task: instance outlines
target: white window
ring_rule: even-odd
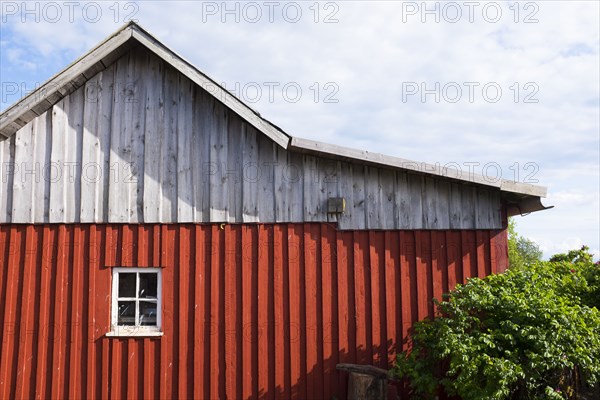
[[[162,284],[160,268],[136,268],[114,267],[112,271],[112,296],[111,319],[111,331],[107,336],[162,336],[161,325],[161,310]]]

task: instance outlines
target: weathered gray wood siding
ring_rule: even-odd
[[[14,135],[0,143],[1,180],[0,185],[0,223],[75,223],[272,222],[327,221],[327,198],[344,196],[348,207],[338,222],[342,229],[494,229],[501,228],[500,191],[402,171],[328,159],[285,150],[247,123],[208,93],[146,50],[133,49],[87,82],[84,86],[65,97],[49,110],[24,126]]]

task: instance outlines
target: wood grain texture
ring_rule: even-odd
[[[471,276],[482,276],[507,268],[506,230],[478,230],[467,233],[454,230],[340,231],[326,223],[282,224],[246,224],[222,226],[218,224],[90,224],[0,225],[0,398],[273,398],[316,399],[345,398],[348,376],[335,371],[337,363],[366,364],[388,369],[393,365],[395,351],[408,348],[409,331],[416,321],[433,315],[431,301]],[[109,338],[111,267],[118,265],[135,267],[163,266],[163,335],[160,339],[136,337]]]
[[[0,142],[2,177],[0,184],[0,222],[27,223],[103,223],[242,223],[336,222],[341,229],[501,229],[501,194],[499,189],[449,181],[443,178],[355,161],[328,158],[327,152],[317,155],[284,149],[190,79],[148,50],[133,48],[71,92],[46,112],[34,118],[14,135]],[[346,211],[341,215],[327,214],[327,200],[332,197],[346,198]]]

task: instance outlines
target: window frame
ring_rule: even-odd
[[[110,330],[105,336],[162,336],[162,268],[156,267],[112,267],[111,317]],[[139,295],[140,274],[145,273],[155,273],[157,277],[157,288],[156,307],[157,311],[156,320],[156,325],[149,326],[145,325],[138,325],[140,300],[144,301]],[[123,301],[135,301],[135,325],[130,326],[122,325],[118,325],[118,303],[120,299],[125,299]],[[136,288],[135,297],[120,298],[118,294],[119,288],[119,273],[136,273]]]

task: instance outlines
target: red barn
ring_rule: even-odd
[[[489,178],[387,156],[292,137],[276,127],[132,22],[0,115],[0,323],[0,399],[91,398],[345,398],[347,377],[334,369],[337,363],[358,363],[390,368],[396,353],[406,347],[407,333],[415,321],[433,315],[433,300],[468,278],[504,271],[507,266],[506,216],[540,210],[546,188]]]

